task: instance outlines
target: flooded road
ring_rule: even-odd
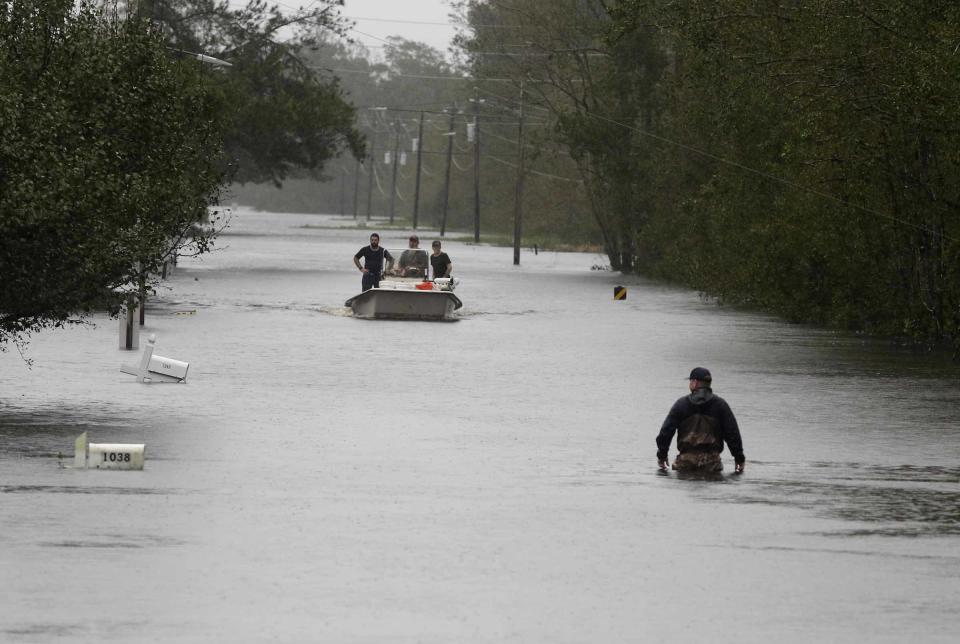
[[[144,334],[156,333],[158,354],[191,363],[186,384],[142,385],[118,369],[140,355],[117,350],[117,322],[99,317],[95,326],[44,333],[29,344],[30,369],[15,351],[0,354],[0,641],[357,642],[638,642],[730,636],[742,642],[903,642],[952,642],[960,628],[960,395],[957,366],[859,337],[817,330],[703,302],[693,293],[589,268],[606,260],[586,253],[523,253],[521,267],[512,266],[512,249],[446,242],[464,305],[455,323],[358,321],[341,305],[361,287],[350,259],[369,234],[338,218],[240,212],[214,255],[183,262],[148,308]],[[715,391],[730,402],[742,429],[748,469],[738,478],[725,452],[726,477],[719,481],[688,480],[657,471],[654,438],[671,403],[686,392],[686,375],[697,364],[712,369]],[[56,453],[72,456],[73,439],[84,430],[93,442],[144,442],[148,461],[141,473],[59,469]],[[403,246],[407,231],[379,230],[387,247]],[[628,285],[628,300],[613,301],[613,285]]]

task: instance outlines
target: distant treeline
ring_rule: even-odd
[[[366,139],[362,164],[345,154],[314,172],[292,172],[277,185],[273,182],[250,182],[231,186],[232,199],[264,210],[318,213],[341,213],[365,220],[368,214],[380,221],[392,212],[398,225],[412,226],[416,206],[417,226],[473,235],[476,197],[479,193],[480,241],[500,241],[513,234],[517,195],[519,112],[513,102],[495,96],[510,86],[500,83],[499,92],[479,94],[463,67],[427,45],[393,37],[374,54],[362,48],[331,40],[314,49],[301,52],[309,67],[335,73],[339,87],[357,109],[355,125]],[[553,247],[599,245],[601,237],[574,165],[560,143],[550,138],[553,121],[540,113],[524,117],[527,179],[522,196],[524,246],[538,244]],[[479,174],[475,174],[476,153],[473,123],[479,117]],[[420,151],[419,198],[417,191],[417,158]]]
[[[579,165],[613,267],[678,281],[728,302],[744,303],[794,319],[937,343],[947,339],[960,349],[960,219],[960,3],[950,0],[867,2],[860,0],[691,0],[680,3],[618,2],[563,0],[548,5],[531,0],[470,2],[467,14],[475,34],[464,41],[477,77],[509,74],[525,83],[533,103],[556,118],[556,135]],[[495,59],[488,51],[513,52]]]

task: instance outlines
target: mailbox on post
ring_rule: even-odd
[[[178,382],[185,380],[189,366],[188,363],[160,356],[152,355],[149,362],[148,370],[151,377],[157,374],[172,378]]]
[[[127,365],[121,365],[120,370],[121,372],[136,376],[139,382],[184,382],[189,368],[189,363],[153,354],[156,339],[155,335],[151,334],[138,367]]]
[[[87,442],[87,432],[83,432],[75,441],[74,468],[79,469],[143,470],[144,466],[144,460],[145,444],[129,444],[109,443],[99,444]]]

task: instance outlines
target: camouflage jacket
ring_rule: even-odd
[[[713,393],[709,387],[702,387],[675,402],[662,425],[656,440],[658,450],[657,455],[659,460],[666,460],[674,434],[677,433],[677,446],[680,453],[695,452],[722,452],[724,442],[738,464],[745,461],[739,428],[735,416],[726,401]]]

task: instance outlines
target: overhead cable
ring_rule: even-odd
[[[579,112],[587,117],[635,132],[642,136],[695,154],[768,180],[833,202],[845,207],[888,220],[926,233],[937,234],[946,239],[957,241],[957,239],[923,225],[919,224],[848,201],[834,195],[809,187],[770,173],[763,171],[706,151],[691,145],[656,134],[635,125],[597,114],[587,109]],[[519,104],[519,100],[493,95],[503,100]],[[537,108],[548,112],[548,108],[537,107]],[[524,108],[535,107],[525,103]]]
[[[527,173],[536,175],[551,179],[574,183],[583,184],[583,180],[573,179],[539,171],[527,168],[523,169]],[[485,157],[512,168],[518,168],[518,165],[505,160],[493,155],[487,155]]]
[[[451,156],[451,160],[454,166],[461,172],[466,172],[473,169],[473,163],[472,163],[466,167],[462,167],[457,163],[456,158]]]

